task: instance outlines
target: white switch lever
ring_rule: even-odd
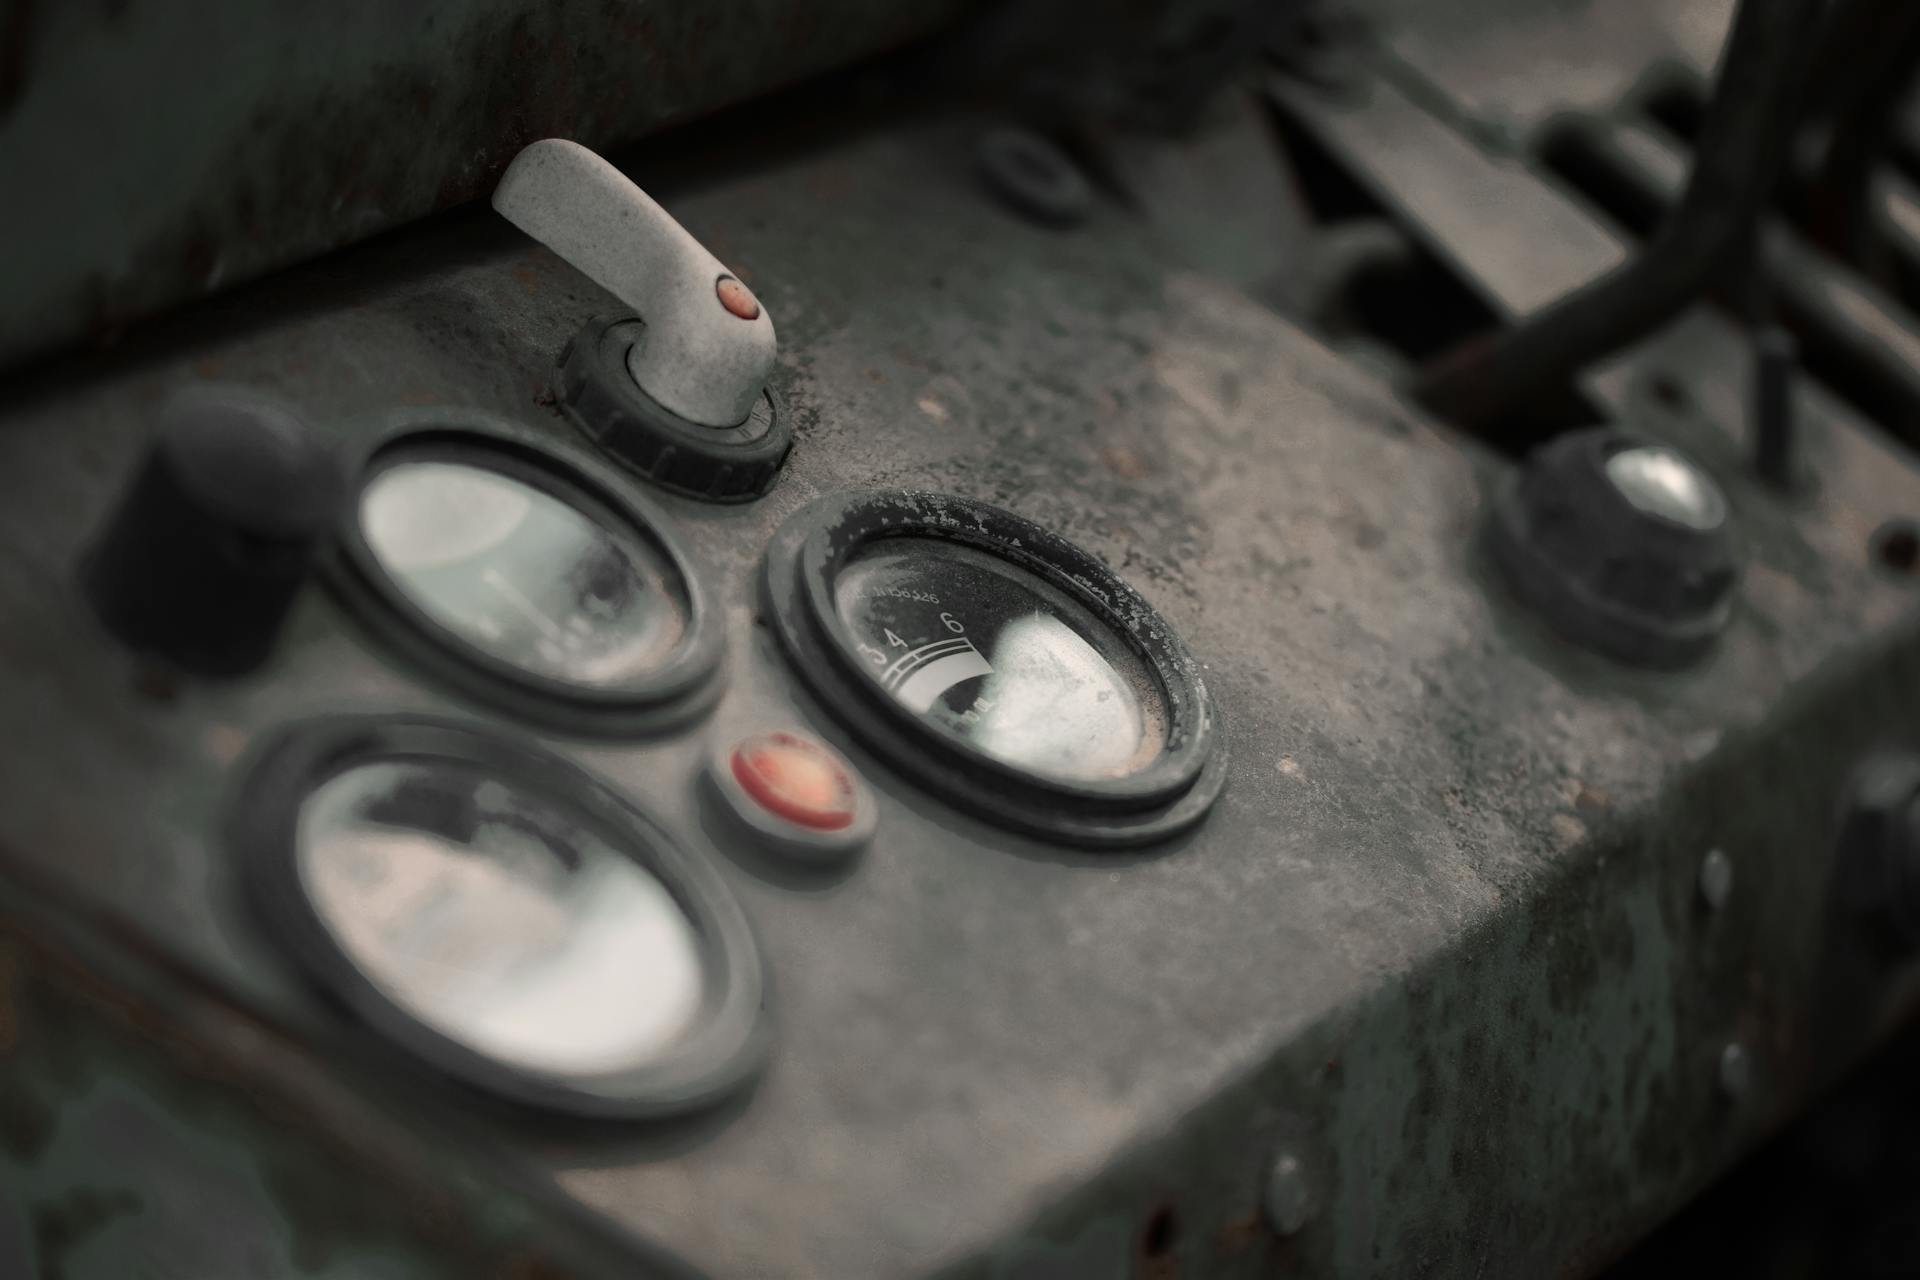
[[[646,323],[628,356],[628,370],[641,389],[657,403],[692,423],[728,428],[745,421],[762,391],[775,356],[776,340],[771,319],[746,287],[648,195],[596,153],[576,143],[556,137],[528,144],[512,161],[491,197],[494,209],[624,302]]]

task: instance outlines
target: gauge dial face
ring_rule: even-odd
[[[509,1067],[555,1076],[589,1076],[647,1065],[677,1046],[698,1020],[711,987],[697,930],[672,893],[642,865],[561,808],[461,761],[386,760],[348,768],[315,788],[299,807],[294,861],[308,900],[335,944],[393,1004],[437,1033]]]
[[[957,735],[997,761],[1076,782],[1125,778],[1152,764],[1166,746],[1169,719],[1164,694],[1146,662],[1110,626],[1064,591],[1011,562],[948,539],[900,535],[871,542],[844,562],[834,582],[834,605],[861,662],[889,697],[923,719]]]
[[[506,473],[449,459],[396,460],[378,470],[362,489],[357,516],[362,537],[373,561],[401,595],[438,625],[488,657],[531,675],[598,693],[641,688],[667,663],[689,631],[691,607],[688,587],[664,551],[631,526],[595,515],[589,502],[575,503]]]

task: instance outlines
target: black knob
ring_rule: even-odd
[[[124,643],[200,676],[243,674],[264,662],[322,541],[334,526],[347,491],[346,473],[332,448],[287,406],[258,393],[235,388],[203,387],[182,392],[168,402],[147,455],[82,567],[82,588],[105,625]]]
[[[1658,666],[1677,666],[1702,654],[1727,624],[1738,574],[1725,493],[1703,468],[1671,447],[1605,428],[1564,434],[1534,453],[1493,505],[1491,548],[1518,593],[1567,637],[1627,662]]]

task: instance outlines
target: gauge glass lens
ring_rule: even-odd
[[[851,555],[835,580],[835,608],[851,635],[860,660],[896,703],[958,735],[996,760],[1024,769],[1077,781],[1111,780],[1137,773],[1158,758],[1166,744],[1169,718],[1159,683],[1129,644],[1089,609],[1055,586],[997,556],[946,539],[905,536],[878,540]]]
[[[502,1064],[538,1073],[586,1076],[643,1066],[680,1041],[696,1019],[709,989],[698,934],[676,899],[655,876],[557,806],[474,768],[451,762],[391,761],[354,766],[318,786],[301,804],[296,837],[297,867],[306,895],[337,946],[393,1004],[431,1029]]]
[[[604,523],[552,493],[501,472],[443,459],[393,462],[376,473],[361,492],[358,516],[362,537],[376,563],[400,592],[432,620],[488,656],[531,674],[600,692],[641,684],[669,659],[687,631],[691,609],[685,584],[666,555],[633,529]]]

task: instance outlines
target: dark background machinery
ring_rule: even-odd
[[[13,5],[0,23],[1,355],[0,652],[0,1274],[1097,1276],[1629,1274],[1679,1262],[1784,1275],[1912,1271],[1900,1066],[1914,993],[1920,652],[1915,643],[1920,135],[1904,6],[1713,0],[1305,4],[524,4],[247,6],[187,23],[154,7]],[[688,906],[715,1015],[644,1070],[531,1090],[561,1042],[491,1022],[487,1053],[378,983],[381,937],[328,941],[325,893],[357,924],[388,921],[365,881],[299,877],[328,834],[410,866],[395,830],[463,840],[540,883],[635,895],[634,864]],[[603,151],[678,218],[780,325],[768,402],[793,441],[737,500],[706,463],[662,487],[580,416],[571,360],[619,302],[479,200],[525,144],[554,135]],[[449,468],[577,554],[585,613],[434,614],[473,567],[504,600],[546,583],[501,549],[390,541],[369,519],[311,524],[266,481],[323,494],[331,465],[360,513]],[[1044,674],[1078,661],[1051,714],[1012,720],[978,668]],[[1106,750],[1077,777],[1041,776],[1020,745],[1078,723]],[[331,462],[250,451],[282,412]],[[356,777],[377,796],[301,807]]]

